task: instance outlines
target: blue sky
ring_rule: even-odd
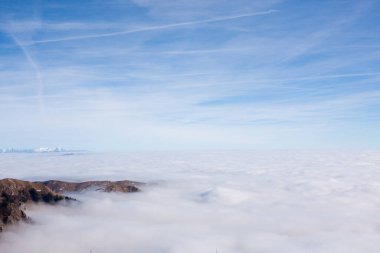
[[[0,147],[60,146],[98,150],[183,149],[354,148],[380,148],[380,1],[290,1],[272,0],[262,1],[188,0],[168,1],[159,0],[105,1],[30,1],[0,0]]]

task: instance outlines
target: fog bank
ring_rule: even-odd
[[[73,196],[82,201],[80,205],[60,206],[53,207],[42,205],[30,207],[27,212],[36,222],[32,225],[25,224],[13,227],[0,236],[0,252],[15,253],[42,253],[46,252],[67,253],[91,252],[95,253],[118,252],[152,253],[157,252],[180,253],[211,252],[247,253],[258,252],[378,252],[380,248],[380,201],[378,197],[380,192],[380,152],[369,152],[261,151],[224,152],[154,152],[115,154],[92,154],[68,156],[54,155],[0,155],[0,176],[31,180],[60,179],[80,180],[103,179],[117,180],[126,179],[155,183],[144,187],[142,193],[130,194],[83,193]]]

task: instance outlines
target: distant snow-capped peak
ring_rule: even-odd
[[[63,148],[59,147],[52,148],[48,147],[39,147],[41,148],[37,148],[33,149],[33,152],[40,153],[55,152],[64,152],[65,150]]]
[[[40,147],[32,149],[28,148],[21,149],[17,148],[10,148],[0,149],[0,153],[44,153],[61,152],[66,152],[68,151],[60,147],[56,147],[52,148],[48,147]]]

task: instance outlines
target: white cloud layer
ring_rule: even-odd
[[[139,253],[168,252],[172,253],[217,252],[247,253],[258,252],[288,252],[295,253],[314,252],[333,253],[379,252],[380,214],[379,210],[380,176],[378,169],[380,165],[380,152],[370,152],[262,151],[226,152],[151,152],[119,154],[93,154],[73,156],[39,155],[0,155],[0,177],[13,177],[35,180],[56,178],[77,180],[94,179],[128,179],[159,183],[144,188],[143,192],[135,194],[108,194],[96,193],[80,194],[75,197],[83,201],[81,205],[67,206],[36,206],[27,211],[36,223],[12,228],[0,237],[0,252],[15,253],[25,252],[32,253],[53,252],[57,253],[102,252],[132,252]]]

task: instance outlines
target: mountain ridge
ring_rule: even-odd
[[[88,152],[85,150],[75,150],[65,149],[61,147],[47,147],[27,148],[15,148],[11,147],[9,148],[0,148],[0,153],[57,153],[76,152]]]
[[[39,203],[54,204],[63,201],[76,201],[76,200],[61,193],[75,192],[79,192],[87,190],[93,190],[107,192],[119,192],[128,193],[141,191],[138,187],[141,183],[127,180],[121,181],[96,181],[74,182],[70,182],[55,180],[51,180],[40,182],[27,181],[9,178],[0,180],[0,233],[9,225],[17,223],[21,221],[28,222],[30,219],[25,212],[26,206],[32,203]]]

